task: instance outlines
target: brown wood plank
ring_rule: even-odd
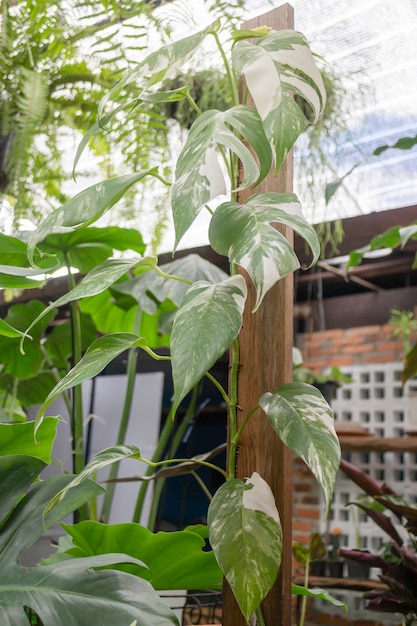
[[[343,578],[321,577],[309,576],[309,588],[335,588],[343,590],[370,591],[375,589],[378,590],[387,590],[387,585],[378,580],[355,579]],[[296,576],[293,581],[296,585],[304,585],[304,580],[302,576]]]
[[[263,303],[256,313],[252,315],[251,310],[255,303],[255,288],[248,280],[248,296],[240,341],[240,367],[238,383],[238,404],[242,410],[238,412],[241,419],[251,409],[256,406],[262,393],[275,390],[279,385],[289,381],[292,375],[292,345],[293,335],[292,316],[293,294],[293,279],[291,275],[268,292]],[[278,579],[263,603],[262,608],[266,626],[290,625],[291,621],[292,489],[292,455],[277,438],[264,414],[259,410],[252,418],[243,432],[237,464],[237,477],[246,478],[256,471],[269,483],[275,496],[283,527],[284,541],[284,555]],[[293,10],[289,3],[242,24],[244,29],[267,25],[276,30],[293,27]],[[291,192],[293,172],[291,156],[282,168],[278,177],[271,174],[256,188],[256,192],[266,191]],[[225,585],[223,607],[223,624],[230,626],[244,626],[245,622],[227,585]],[[239,194],[239,201],[244,202],[254,191],[250,190]],[[284,233],[292,242],[292,233],[285,229]]]
[[[409,436],[390,438],[385,438],[370,436],[354,436],[340,435],[339,440],[343,451],[385,452],[417,452],[417,436]]]

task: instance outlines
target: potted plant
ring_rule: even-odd
[[[216,470],[224,482],[212,497],[208,512],[209,541],[219,568],[229,582],[246,622],[255,612],[262,624],[261,603],[276,579],[282,556],[282,529],[272,493],[265,479],[256,472],[244,481],[235,476],[235,462],[242,430],[260,408],[278,437],[309,466],[324,491],[328,509],[340,460],[340,448],[333,424],[333,413],[320,392],[314,386],[298,382],[286,384],[278,389],[265,389],[257,405],[251,408],[237,427],[237,389],[240,333],[247,294],[245,278],[236,272],[237,264],[246,270],[257,292],[255,311],[268,291],[278,280],[300,266],[290,245],[271,224],[280,223],[290,227],[306,239],[316,260],[320,247],[314,230],[303,218],[298,200],[293,194],[255,193],[243,204],[236,203],[235,189],[255,187],[267,174],[274,159],[277,171],[300,133],[321,114],[326,99],[321,77],[306,41],[302,34],[289,30],[276,32],[266,28],[235,32],[231,62],[227,57],[218,36],[219,24],[215,24],[149,54],[109,92],[99,106],[99,120],[82,141],[76,160],[96,132],[116,119],[121,109],[184,98],[195,106],[186,87],[170,92],[158,91],[158,86],[188,61],[206,38],[212,36],[226,64],[233,106],[223,112],[212,110],[200,112],[178,157],[174,181],[167,181],[156,168],[116,177],[84,190],[46,218],[31,236],[26,252],[32,268],[6,263],[1,270],[10,276],[35,275],[54,269],[59,248],[41,257],[38,246],[64,229],[68,237],[82,238],[88,227],[135,185],[147,177],[155,177],[170,188],[177,244],[203,208],[220,196],[227,185],[218,159],[224,159],[231,192],[230,200],[219,204],[212,212],[209,234],[213,250],[230,258],[231,274],[227,278],[195,281],[159,268],[156,257],[138,256],[127,259],[105,259],[92,269],[70,291],[38,313],[27,328],[21,341],[22,354],[29,350],[30,336],[55,308],[70,305],[101,293],[129,274],[131,293],[139,311],[150,296],[155,303],[170,286],[180,284],[183,291],[172,327],[169,357],[157,355],[150,347],[137,326],[130,332],[110,332],[95,339],[83,353],[78,349],[72,369],[59,380],[40,405],[33,429],[38,439],[52,401],[70,390],[80,394],[80,383],[98,374],[111,360],[126,350],[142,349],[155,358],[171,360],[174,388],[172,414],[205,375],[211,379],[226,402],[232,436],[227,468],[217,467],[206,454],[192,459],[145,460],[137,446],[120,444],[96,454],[84,468],[77,464],[75,477],[54,495],[43,515],[51,515],[60,502],[99,470],[126,458],[139,460],[160,471],[196,471],[202,465]],[[84,537],[108,533],[107,551],[123,533],[138,533],[137,526],[122,529],[87,519],[67,530],[73,541],[68,553],[64,548],[58,557],[64,560],[84,542]],[[230,347],[232,368],[229,389],[225,389],[209,372],[213,365]],[[256,107],[238,101],[238,80],[244,75]],[[116,103],[126,86],[136,82],[140,95],[133,101]],[[312,117],[307,119],[292,96],[294,92],[309,103]],[[81,423],[75,433],[75,448],[79,450],[83,435]],[[243,165],[243,174],[239,183],[239,159]],[[2,332],[20,332],[6,325]],[[273,88],[265,93],[265,80]],[[135,568],[136,575],[143,576],[143,569]],[[135,549],[144,545],[135,541]]]

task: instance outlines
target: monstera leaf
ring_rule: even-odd
[[[126,573],[110,570],[96,571],[93,569],[126,561],[145,568],[137,559],[121,554],[108,554],[92,558],[74,559],[46,566],[24,567],[19,564],[19,557],[40,538],[44,530],[75,509],[103,491],[97,484],[88,481],[73,489],[51,512],[44,516],[45,507],[51,498],[74,478],[68,475],[60,475],[38,483],[27,495],[23,495],[46,465],[41,459],[21,454],[0,456],[0,483],[2,490],[0,513],[0,566],[2,573],[0,584],[0,621],[3,626],[27,626],[28,620],[24,608],[29,608],[39,616],[44,626],[90,626],[93,613],[99,615],[99,622],[104,626],[112,626],[116,624],[156,626],[178,623],[175,617],[146,580]]]
[[[247,188],[261,181],[269,172],[272,161],[272,153],[263,129],[262,122],[256,110],[245,106],[241,105],[224,112],[214,110],[206,111],[193,123],[186,143],[178,159],[175,174],[176,180],[172,188],[171,200],[176,236],[175,247],[194,221],[203,206],[219,195],[226,193],[226,182],[216,154],[215,146],[232,151],[242,162],[243,174],[240,189]],[[259,164],[241,139],[246,139],[259,159]],[[239,138],[235,133],[239,133]]]
[[[115,524],[104,524],[92,521],[84,521],[73,526],[63,525],[72,540],[72,547],[54,555],[53,559],[60,556],[66,558],[70,557],[84,558],[109,553],[125,553],[146,564],[149,569],[145,570],[133,564],[121,564],[116,568],[146,578],[156,590],[179,589],[220,589],[222,585],[222,575],[213,553],[205,550],[205,540],[191,527],[182,531],[153,533],[145,527],[135,523]]]
[[[326,99],[326,94],[322,78],[306,40],[301,33],[290,30],[280,30],[258,40],[255,44],[248,41],[239,41],[234,48],[232,60],[236,72],[243,75],[263,123],[265,133],[271,144],[275,157],[276,172],[279,168],[298,137],[310,123],[315,123],[323,111]],[[294,94],[305,102],[309,110],[308,117],[297,102]]]
[[[249,274],[257,290],[256,310],[259,306],[266,292],[279,280],[301,266],[289,242],[271,223],[277,223],[289,226],[305,239],[314,254],[313,262],[317,261],[320,251],[320,245],[315,231],[303,218],[300,205],[296,196],[292,194],[269,193],[257,193],[248,199],[246,203],[226,202],[220,205],[216,210],[210,224],[209,236],[213,249],[220,254],[228,256],[231,262],[241,265]]]
[[[174,385],[173,411],[175,412],[181,402],[186,395],[225,352],[237,336],[241,328],[243,311],[247,293],[245,279],[241,276],[235,275],[218,284],[213,284],[202,281],[193,284],[188,291],[176,315],[172,331],[171,342],[172,369]]]
[[[275,393],[264,393],[260,399],[260,404],[278,436],[293,452],[301,457],[309,467],[324,491],[328,510],[331,503],[334,484],[340,463],[340,445],[335,431],[333,412],[318,389],[311,385],[303,383],[290,383],[280,387]]]
[[[238,603],[247,622],[275,581],[281,563],[282,545],[282,532],[278,513],[272,492],[267,483],[256,472],[244,482],[239,479],[229,480],[217,491],[211,502],[208,514],[209,536],[212,547],[221,568],[232,589]]]

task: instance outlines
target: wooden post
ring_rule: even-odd
[[[250,313],[255,301],[255,289],[248,279],[248,296],[240,339],[240,366],[238,382],[238,405],[242,410],[238,412],[240,418],[258,404],[260,396],[267,391],[273,392],[279,386],[292,380],[293,310],[293,278],[290,274],[267,293],[261,306],[255,314]],[[283,559],[278,579],[262,604],[262,608],[266,626],[291,626],[291,572],[292,550],[292,457],[290,451],[279,440],[262,411],[258,411],[249,422],[242,435],[237,461],[237,477],[246,478],[256,471],[268,482],[274,494],[279,512],[283,529]],[[293,27],[293,9],[288,3],[263,15],[257,17],[243,24],[242,28],[253,28],[265,25],[277,30]],[[255,191],[291,192],[293,175],[292,159],[290,155],[276,178],[272,173],[257,187]],[[245,621],[226,582],[224,590],[223,609],[223,626],[245,626]],[[254,190],[247,190],[239,194],[239,201],[243,203]],[[286,228],[281,230],[292,243],[292,232]]]

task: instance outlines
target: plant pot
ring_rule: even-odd
[[[354,579],[369,579],[369,567],[368,567],[362,563],[356,561],[352,559],[346,559],[347,567],[347,573],[349,578]]]
[[[344,573],[344,561],[328,561],[327,566],[329,574],[329,576],[336,578],[342,578]]]
[[[309,572],[311,576],[315,576],[324,577],[326,574],[326,561],[322,560],[321,561],[317,561],[311,562],[309,568]]]

